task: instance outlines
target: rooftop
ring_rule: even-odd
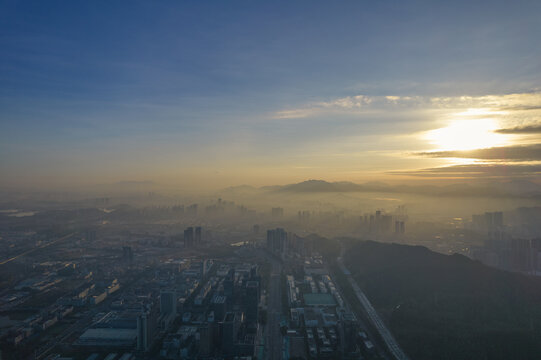
[[[309,306],[333,306],[337,305],[332,295],[328,293],[306,293],[302,296],[304,296],[304,300],[306,305]]]

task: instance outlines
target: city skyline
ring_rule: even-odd
[[[467,0],[299,1],[72,1],[0,0],[0,359],[11,360],[282,360],[439,360],[540,360],[541,344],[541,1]]]

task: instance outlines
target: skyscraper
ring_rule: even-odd
[[[213,347],[213,331],[212,324],[205,323],[200,326],[198,330],[199,334],[199,356],[206,357],[212,355]]]
[[[202,240],[202,228],[199,226],[195,228],[195,242],[196,244],[200,244]]]
[[[160,294],[160,315],[171,315],[176,316],[177,312],[177,298],[175,290],[162,290]]]
[[[246,321],[250,324],[256,324],[258,320],[258,314],[259,292],[259,282],[255,281],[248,281],[246,284],[246,294],[244,300],[245,304],[246,316]]]
[[[235,345],[237,341],[238,333],[241,323],[241,320],[237,313],[233,312],[228,312],[224,317],[223,321],[221,325],[222,329],[222,352],[224,356],[229,357],[234,355]]]
[[[155,312],[151,309],[147,309],[137,317],[137,350],[146,352],[150,350],[154,339],[157,322],[157,317]]]
[[[184,247],[189,248],[193,246],[194,234],[193,227],[188,227],[188,228],[184,230]]]
[[[273,253],[280,254],[284,253],[287,249],[287,234],[284,229],[278,228],[276,229],[267,231],[267,249]]]

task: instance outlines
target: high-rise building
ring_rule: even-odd
[[[253,264],[250,270],[250,279],[253,280],[257,280],[259,277],[258,270],[258,266]]]
[[[223,320],[221,324],[222,330],[222,354],[226,357],[230,357],[234,355],[235,351],[235,344],[238,339],[238,333],[241,323],[241,318],[238,313],[233,312],[229,312],[225,314],[225,315]]]
[[[195,242],[196,244],[200,244],[202,241],[202,228],[199,226],[195,228]]]
[[[501,235],[503,228],[503,212],[485,212],[485,220],[487,228],[489,238],[495,239]]]
[[[199,334],[199,356],[203,357],[207,357],[212,355],[213,345],[213,331],[212,324],[206,323],[200,325],[198,330]]]
[[[184,247],[189,248],[193,246],[194,236],[194,234],[193,227],[188,227],[188,228],[184,230]]]
[[[279,228],[267,231],[267,249],[273,253],[280,254],[284,253],[287,249],[287,240],[288,236],[284,229]]]
[[[485,215],[485,221],[489,231],[501,228],[503,225],[503,213],[501,212],[486,212]]]
[[[305,223],[309,221],[310,219],[310,211],[298,211],[298,221],[301,223]]]
[[[479,231],[481,230],[485,231],[487,227],[487,217],[482,215],[472,215],[472,224],[475,230]]]
[[[246,292],[244,300],[245,304],[246,316],[246,321],[250,324],[256,324],[258,320],[258,315],[259,293],[259,281],[248,281],[246,284]]]
[[[215,315],[216,320],[217,319],[223,319],[225,315],[227,307],[227,300],[226,296],[219,295],[215,295],[211,300],[211,308]]]
[[[153,343],[157,325],[157,315],[153,309],[147,309],[137,317],[137,350],[146,352],[149,351]]]
[[[177,296],[175,290],[162,290],[160,293],[160,315],[171,315],[176,316],[177,312]]]
[[[405,222],[403,221],[397,221],[399,220],[395,221],[395,233],[398,234],[404,234],[405,232]]]
[[[230,269],[223,282],[223,295],[225,296],[226,300],[226,304],[228,307],[234,302],[235,292],[235,282],[234,269]]]

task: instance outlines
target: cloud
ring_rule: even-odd
[[[541,106],[531,105],[523,105],[525,106],[515,105],[517,106],[503,107],[502,106],[501,110],[513,110],[520,111],[537,110],[541,110]]]
[[[425,177],[469,178],[472,177],[478,178],[483,177],[503,177],[507,178],[520,177],[537,177],[541,175],[541,164],[517,165],[519,164],[469,164],[467,165],[459,165],[431,168],[407,171],[394,171],[388,173],[395,175],[403,175]]]
[[[283,110],[275,112],[272,117],[278,119],[288,119],[303,118],[321,113],[341,111],[345,111],[358,110],[369,104],[373,101],[372,97],[361,95],[357,95],[355,96],[349,96],[335,99],[328,101],[313,102],[303,107],[295,109]]]
[[[305,118],[315,113],[316,112],[310,109],[291,109],[293,110],[288,110],[280,111],[276,112],[273,116],[273,118],[278,119],[290,119]]]
[[[496,130],[497,133],[508,134],[534,134],[541,133],[541,125],[531,125],[527,126],[522,126],[510,128],[505,128]]]
[[[541,144],[534,144],[536,145],[514,146],[510,146],[486,148],[482,149],[466,150],[461,151],[457,150],[415,153],[417,155],[438,158],[466,158],[488,160],[526,161],[541,161]]]
[[[358,109],[373,102],[373,98],[363,95],[357,95],[355,96],[350,96],[336,99],[332,101],[328,102],[322,102],[316,103],[316,105],[325,108],[333,108],[352,109],[356,108]]]
[[[410,109],[462,109],[470,111],[460,115],[472,116],[503,115],[507,112],[530,110],[540,110],[541,93],[537,92],[522,93],[499,95],[467,96],[433,97],[427,96],[406,96],[386,95],[382,96],[354,95],[332,99],[327,101],[312,102],[296,108],[281,110],[274,113],[273,118],[296,118],[307,117],[324,113],[341,113],[345,112],[361,113],[366,110],[383,110],[387,111],[395,109],[399,110]]]
[[[442,97],[431,97],[430,100],[434,106],[439,107],[476,108],[488,108],[502,110],[521,110],[528,109],[535,110],[541,101],[541,93],[537,92],[533,92],[531,93],[522,93],[506,94],[500,95],[496,94],[479,96],[464,96]]]

